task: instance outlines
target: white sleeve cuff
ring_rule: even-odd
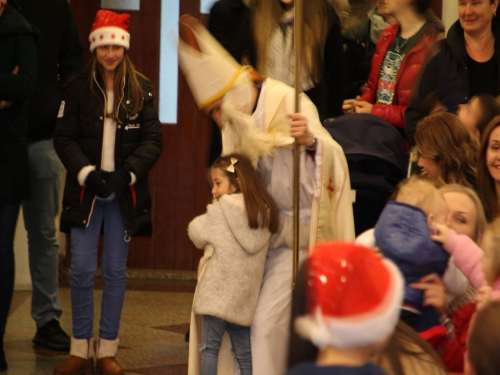
[[[85,181],[90,172],[95,170],[96,168],[95,166],[89,165],[84,167],[83,167],[80,171],[77,176],[78,181],[80,185],[81,186],[85,186]]]
[[[136,175],[132,172],[130,172],[131,178],[131,183],[130,181],[129,186],[131,186],[135,184],[137,180]]]

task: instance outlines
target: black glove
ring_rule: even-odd
[[[131,174],[125,169],[122,168],[110,173],[106,173],[104,176],[105,182],[105,186],[103,190],[103,194],[107,197],[114,192],[119,196],[123,193],[131,181]]]
[[[105,182],[100,172],[93,170],[87,176],[84,182],[85,186],[92,190],[96,195],[100,197],[105,197],[101,194],[103,194],[105,186]]]

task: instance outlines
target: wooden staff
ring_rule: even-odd
[[[294,289],[298,269],[300,244],[299,239],[299,204],[300,158],[300,147],[295,138],[293,155],[294,159],[293,200],[293,264],[292,289]],[[303,0],[294,0],[294,43],[295,65],[295,113],[300,113],[300,96],[302,89],[301,65],[303,34]]]

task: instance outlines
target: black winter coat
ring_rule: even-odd
[[[10,106],[0,110],[0,174],[1,178],[0,189],[0,204],[21,202],[21,200],[29,197],[30,189],[29,164],[27,145],[28,113],[28,100],[33,93],[37,74],[37,63],[36,44],[38,32],[13,8],[7,5],[3,13],[0,17],[0,100],[12,102]],[[16,66],[20,69],[16,74],[11,74]]]
[[[98,89],[93,93],[89,87],[89,76],[83,73],[68,85],[60,111],[54,135],[54,145],[57,153],[67,170],[61,219],[61,231],[69,232],[72,227],[84,227],[88,225],[93,204],[96,197],[94,193],[79,184],[77,177],[82,168],[93,164],[100,171],[103,142],[102,138],[104,122],[104,93]],[[163,142],[161,126],[154,103],[154,97],[151,82],[138,76],[139,81],[144,91],[144,107],[136,116],[129,116],[127,111],[133,106],[125,88],[123,100],[128,110],[121,107],[119,113],[122,124],[117,123],[115,143],[115,169],[123,168],[135,174],[137,181],[118,197],[126,231],[129,236],[148,236],[152,234],[151,209],[151,200],[149,191],[148,174],[160,155]]]
[[[38,46],[38,77],[32,99],[29,104],[29,118],[28,141],[33,142],[52,138],[57,118],[58,111],[63,95],[61,90],[62,86],[72,74],[80,72],[83,67],[83,58],[84,52],[75,20],[73,16],[70,4],[67,0],[12,0],[12,4],[18,7],[18,11],[32,24],[40,30]]]
[[[428,114],[430,108],[437,98],[447,108],[449,112],[456,113],[459,105],[467,102],[470,98],[469,75],[467,69],[467,54],[465,45],[464,32],[458,20],[449,30],[446,39],[440,41],[437,46],[429,51],[428,62],[421,70],[413,88],[405,115],[405,129],[406,135],[411,145],[415,144],[414,136],[418,122]],[[500,72],[500,22],[494,20],[492,28],[495,39],[495,52],[494,56],[497,72]],[[498,87],[500,87],[500,74],[497,74],[499,80]]]

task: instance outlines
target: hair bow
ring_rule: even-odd
[[[238,162],[238,159],[235,158],[231,158],[231,162],[230,166],[227,167],[227,171],[230,171],[228,172],[234,173],[235,171],[234,165]]]

